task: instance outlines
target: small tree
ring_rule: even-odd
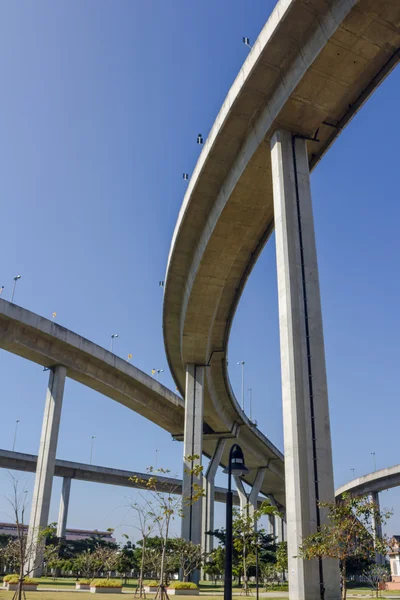
[[[121,550],[118,554],[117,563],[116,567],[119,573],[123,574],[125,582],[126,584],[127,576],[128,572],[135,568],[137,568],[138,564],[137,559],[137,554],[135,546],[129,539],[129,538],[126,534],[122,534],[127,540]]]
[[[21,600],[23,592],[23,586],[24,578],[30,575],[34,569],[41,565],[36,563],[30,570],[26,566],[30,558],[40,556],[42,561],[44,556],[50,556],[53,551],[50,547],[45,555],[46,538],[54,533],[54,526],[51,525],[39,531],[37,540],[29,544],[26,529],[24,524],[26,509],[26,490],[21,490],[18,480],[10,474],[12,489],[12,496],[7,498],[12,510],[12,516],[10,516],[16,525],[17,535],[16,540],[7,544],[5,551],[5,558],[14,569],[19,571],[18,585],[12,600]]]
[[[100,545],[97,545],[93,551],[87,550],[77,556],[74,561],[74,569],[82,573],[87,578],[93,578],[99,574],[102,570],[107,571],[108,579],[110,575],[110,572],[114,570],[118,563],[118,554],[116,549]]]
[[[276,567],[282,578],[282,581],[284,581],[285,575],[288,569],[288,559],[287,546],[287,542],[281,542],[277,544],[276,559]]]
[[[391,514],[390,512],[381,513],[375,503],[367,497],[354,497],[349,494],[344,494],[338,503],[320,503],[320,506],[328,508],[328,522],[317,531],[304,539],[299,551],[300,557],[308,560],[330,558],[336,559],[340,562],[342,586],[342,599],[346,600],[347,584],[346,580],[347,570],[347,561],[351,558],[358,558],[370,559],[375,556],[375,552],[386,555],[389,548],[389,540],[385,537],[375,540],[375,547],[373,542],[374,534],[372,518],[375,522],[375,527],[384,524]]]
[[[139,597],[141,598],[145,596],[143,583],[143,579],[148,538],[153,534],[156,524],[154,521],[154,510],[153,505],[146,500],[141,493],[138,493],[139,501],[138,500],[129,504],[130,508],[136,514],[137,524],[133,526],[139,530],[142,538],[141,543],[141,552],[140,571],[137,588],[135,594],[139,593]],[[135,479],[138,480],[137,476]]]
[[[184,581],[188,581],[189,577],[195,570],[200,568],[203,563],[205,557],[205,553],[203,553],[200,546],[182,538],[177,538],[173,540],[173,552],[175,556]]]
[[[248,596],[249,591],[247,583],[247,578],[250,573],[254,574],[256,562],[256,552],[258,552],[260,566],[266,563],[275,562],[275,555],[276,549],[274,537],[263,529],[256,529],[256,524],[263,515],[278,514],[278,510],[267,501],[265,501],[258,510],[251,514],[247,505],[243,512],[234,509],[232,526],[233,532],[233,554],[232,558],[233,566],[233,572],[239,579],[244,576],[243,589],[244,593]],[[225,529],[219,529],[207,533],[216,537],[221,545],[223,552],[226,541],[226,534]],[[211,555],[211,560],[214,555],[215,550]]]
[[[144,479],[137,476],[132,477],[131,480],[147,490],[148,494],[145,498],[149,513],[158,530],[160,539],[162,540],[159,575],[159,585],[156,597],[163,600],[166,595],[165,588],[167,582],[168,572],[166,569],[166,557],[167,545],[172,521],[177,517],[183,517],[183,507],[198,500],[203,494],[203,489],[197,485],[193,485],[191,492],[191,500],[186,497],[178,495],[178,485],[173,482],[166,481],[164,477],[169,475],[170,470],[166,469],[149,467],[147,471],[150,475],[149,479]],[[197,476],[201,474],[202,470],[202,466],[196,465],[192,472]],[[199,456],[195,455],[194,456],[184,457],[186,461],[193,463]],[[163,480],[157,478],[157,475],[163,476]]]
[[[262,577],[267,591],[269,586],[276,584],[279,580],[279,575],[276,563],[267,563],[262,566]]]
[[[364,571],[363,575],[365,576],[376,593],[376,597],[378,597],[382,584],[389,580],[390,574],[387,566],[383,565],[376,564],[372,564],[368,569]]]

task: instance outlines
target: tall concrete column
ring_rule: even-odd
[[[303,561],[297,557],[303,539],[327,521],[327,511],[318,506],[321,501],[334,502],[333,469],[321,306],[306,140],[297,138],[287,131],[279,130],[272,136],[271,149],[277,265],[283,411],[288,552],[289,560],[289,584],[292,600],[340,600],[340,583],[338,562],[333,560]]]
[[[382,530],[382,526],[379,519],[377,519],[377,512],[379,516],[380,511],[379,492],[374,492],[370,494],[371,501],[376,505],[376,511],[372,515],[372,526],[374,546],[376,548],[376,540],[382,540],[383,536]],[[375,552],[375,562],[378,564],[385,564],[385,557],[380,554],[379,552]]]
[[[184,447],[183,494],[183,513],[181,533],[182,538],[200,545],[202,540],[202,499],[195,500],[196,488],[201,489],[203,483],[201,473],[197,474],[192,471],[202,464],[203,411],[204,393],[204,367],[192,364],[188,364],[186,370],[185,416],[184,431]],[[192,581],[198,583],[200,572],[196,571],[192,577]]]
[[[214,541],[213,536],[205,534],[208,531],[214,531],[214,512],[215,500],[214,496],[215,482],[215,476],[225,447],[226,441],[225,439],[219,439],[208,466],[207,470],[203,479],[203,487],[205,494],[202,499],[203,504],[202,511],[202,547],[203,551],[208,553],[212,551],[214,547]]]
[[[275,515],[275,524],[274,524],[276,539],[277,537],[276,542],[279,543],[285,541],[284,526],[284,518],[283,516]]]
[[[57,537],[61,538],[65,538],[66,532],[66,528],[68,512],[70,495],[71,483],[71,477],[64,477],[63,480],[62,490],[60,504],[58,520],[57,527]]]
[[[271,514],[272,515],[268,515],[269,527],[270,534],[274,537],[274,542],[278,541],[276,540],[277,534],[276,523],[276,519],[275,515]]]
[[[234,476],[234,478],[237,490],[239,496],[240,508],[241,513],[243,514],[246,509],[247,511],[248,502],[248,498],[242,481],[239,476]]]
[[[55,366],[50,372],[48,387],[46,398],[41,437],[38,456],[27,542],[27,555],[26,571],[32,576],[41,576],[43,554],[41,545],[38,541],[40,530],[48,525],[48,520],[55,463],[59,429],[66,373],[66,368],[62,366]]]
[[[249,515],[254,519],[254,514],[258,507],[258,499],[264,479],[267,468],[259,468],[254,482],[248,498],[249,506]],[[255,532],[257,529],[257,523],[258,522],[254,521],[254,526]]]

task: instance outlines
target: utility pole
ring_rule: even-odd
[[[242,410],[244,413],[244,369],[245,361],[241,361],[236,363],[238,364],[236,365],[240,365],[242,370],[242,399],[241,397]]]

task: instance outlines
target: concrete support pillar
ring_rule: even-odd
[[[40,530],[48,525],[48,520],[55,463],[63,396],[66,374],[66,368],[62,366],[55,366],[50,372],[42,429],[36,472],[27,542],[27,561],[25,567],[27,573],[35,578],[41,576],[43,555],[43,545],[38,541],[40,537]]]
[[[215,476],[225,447],[226,441],[225,439],[219,439],[208,466],[207,470],[203,479],[203,487],[205,494],[202,499],[203,504],[202,511],[202,547],[203,551],[208,553],[212,551],[214,547],[214,540],[213,536],[207,535],[206,532],[214,530],[214,510],[215,500],[214,496],[215,480]]]
[[[254,514],[258,507],[258,499],[267,469],[265,468],[259,468],[254,482],[248,498],[249,506],[249,515],[254,518]],[[254,519],[254,526],[255,532],[257,529],[257,523]]]
[[[270,534],[273,536],[275,543],[276,541],[276,526],[275,515],[268,515],[269,526],[269,530]]]
[[[240,510],[243,514],[246,509],[247,509],[248,503],[248,498],[242,481],[239,476],[234,476],[234,478],[237,490],[239,497],[240,506]]]
[[[294,136],[286,131],[278,130],[273,136],[271,142],[279,312],[284,439],[288,550],[289,564],[289,584],[292,600],[340,600],[340,582],[338,562],[333,560],[303,561],[297,557],[303,539],[327,521],[327,510],[319,507],[321,501],[334,502],[333,468],[321,306],[306,140]]]
[[[64,477],[63,480],[62,490],[60,504],[58,520],[57,527],[57,537],[61,538],[65,538],[66,532],[66,528],[68,512],[71,484],[71,477]]]
[[[383,535],[382,531],[382,527],[380,521],[376,518],[378,513],[379,516],[380,511],[379,492],[373,492],[370,497],[372,502],[376,505],[376,513],[373,513],[372,518],[372,528],[373,534],[374,546],[376,549],[376,540],[382,540]],[[385,564],[385,557],[380,554],[379,552],[375,552],[375,562],[378,564]]]
[[[283,516],[281,516],[275,515],[275,523],[274,525],[276,538],[276,543],[280,543],[284,541],[285,541],[284,524],[284,520]]]
[[[204,388],[204,367],[192,364],[188,364],[186,370],[185,416],[184,431],[184,453],[183,488],[183,514],[181,532],[181,537],[196,544],[201,544],[202,538],[202,499],[195,500],[196,488],[200,489],[203,483],[201,473],[197,474],[192,471],[198,466],[201,466],[202,458],[203,416]],[[192,581],[198,583],[200,574],[199,571],[192,574]]]

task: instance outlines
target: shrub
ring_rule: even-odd
[[[183,589],[181,590],[188,589],[198,589],[198,587],[195,583],[191,582],[182,582],[177,581],[170,583],[169,588],[172,589]]]
[[[144,587],[145,586],[152,587],[157,587],[159,585],[159,581],[158,581],[153,580],[148,582],[143,582]]]
[[[84,578],[77,580],[77,583],[82,584],[89,584],[93,581],[90,579]]]
[[[12,579],[17,578],[18,580],[18,575],[16,574],[8,574],[3,577],[3,581],[5,582],[9,582],[11,578]]]
[[[17,584],[19,581],[19,575],[13,574],[15,575],[9,575],[5,576],[3,580],[10,584]],[[28,577],[24,577],[24,583],[27,584],[31,584],[36,585],[38,584],[38,580]]]
[[[122,588],[122,584],[119,580],[105,579],[96,579],[91,582],[91,586],[93,587],[106,588]]]

